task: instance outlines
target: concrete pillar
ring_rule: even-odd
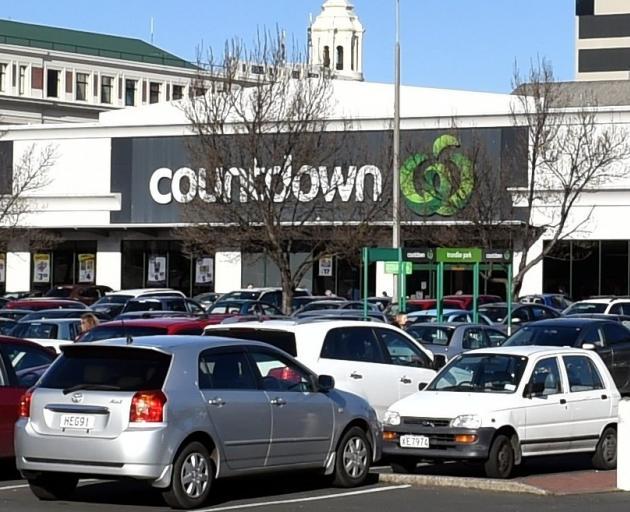
[[[112,239],[106,239],[98,240],[97,244],[96,267],[96,284],[101,285],[108,286],[115,290],[119,290],[121,286],[122,260],[120,246],[121,248],[120,240],[116,238]]]
[[[392,298],[394,294],[394,287],[395,275],[385,273],[385,263],[380,261],[376,263],[376,287],[375,294],[379,296],[385,291]]]
[[[242,288],[241,279],[242,274],[241,263],[241,252],[237,251],[229,252],[217,252],[215,255],[215,292],[221,293],[225,293]]]
[[[622,490],[626,491],[630,491],[630,399],[624,399],[619,402],[618,413],[617,440],[617,487]]]
[[[6,292],[12,292],[29,291],[31,288],[30,278],[31,262],[30,252],[26,251],[8,251],[6,257]]]

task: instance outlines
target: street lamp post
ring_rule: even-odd
[[[400,248],[401,244],[400,215],[400,165],[399,161],[400,157],[400,0],[395,0],[396,14],[395,72],[394,119],[393,150],[393,225],[392,246],[396,249]],[[393,297],[398,297],[399,286],[402,282],[403,276],[401,269],[399,268],[399,273],[394,275]]]

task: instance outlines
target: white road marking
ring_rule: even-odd
[[[198,512],[216,512],[252,508],[290,504],[307,502],[340,498],[359,495],[404,489],[411,487],[410,485],[399,485],[395,486],[380,487],[371,489],[337,493],[336,494],[324,495],[301,498],[263,502],[252,503],[230,506],[202,509],[195,511]]]

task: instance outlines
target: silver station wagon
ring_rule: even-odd
[[[334,389],[333,377],[317,376],[286,353],[262,343],[211,337],[158,336],[138,339],[122,339],[62,347],[62,353],[37,385],[22,397],[15,437],[17,465],[38,499],[49,500],[65,498],[73,492],[80,477],[133,478],[149,481],[153,487],[161,489],[166,503],[175,508],[201,507],[208,499],[215,478],[284,470],[318,468],[338,486],[349,487],[363,484],[371,463],[380,456],[380,427],[373,409],[360,397]]]

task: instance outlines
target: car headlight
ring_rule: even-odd
[[[455,428],[478,429],[481,425],[481,420],[480,416],[476,415],[460,415],[451,421],[450,426]]]
[[[387,410],[384,416],[383,423],[383,424],[389,426],[396,426],[400,425],[401,421],[401,418],[399,413],[395,411]]]

